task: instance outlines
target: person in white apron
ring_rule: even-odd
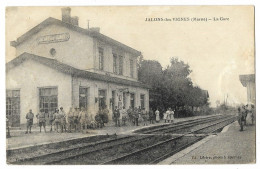
[[[169,123],[171,119],[170,115],[171,113],[171,109],[170,108],[166,111],[167,119],[168,124]]]
[[[156,117],[156,122],[158,123],[160,120],[160,113],[158,109],[158,107],[155,113]]]

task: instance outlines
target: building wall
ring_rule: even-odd
[[[248,81],[247,84],[247,101],[248,103],[252,103],[255,104],[256,94],[255,86],[255,82],[251,81]]]
[[[119,95],[123,95],[118,91],[121,89],[128,89],[129,93],[135,93],[135,106],[137,107],[141,106],[140,99],[140,94],[144,94],[145,96],[145,108],[148,112],[149,110],[149,93],[148,89],[145,89],[136,87],[126,86],[98,81],[81,78],[74,77],[73,80],[73,105],[76,107],[80,106],[79,105],[79,86],[88,88],[88,110],[93,116],[97,113],[99,108],[98,106],[98,102],[95,102],[95,98],[99,97],[98,96],[98,90],[106,90],[106,104],[109,110],[110,110],[110,114],[109,115],[111,121],[112,117],[112,105],[110,104],[110,100],[112,97],[112,91],[116,91],[115,98],[115,105],[118,105],[119,99]],[[125,108],[128,109],[130,105],[130,95],[126,95],[126,103]]]
[[[70,65],[76,68],[84,70],[93,68],[94,66],[93,53],[94,55],[93,46],[93,38],[83,34],[58,25],[53,24],[44,28],[39,32],[35,34],[30,37],[20,45],[16,47],[16,57],[25,52],[38,55],[40,56],[54,58],[66,64]],[[43,44],[39,44],[37,38],[48,35],[61,34],[64,33],[69,33],[70,37],[68,41],[52,43]],[[57,51],[54,57],[50,53],[50,49],[54,48]]]
[[[28,60],[6,72],[6,90],[20,89],[20,118],[21,124],[26,123],[25,117],[27,112],[31,109],[35,115],[39,112],[39,91],[38,87],[42,87],[57,86],[58,88],[58,107],[63,106],[65,111],[68,111],[71,104],[72,93],[71,92],[71,76],[57,71],[53,69],[32,60]]]
[[[94,39],[94,53],[93,51],[94,59],[94,67],[91,71],[103,74],[109,73],[111,75],[109,76],[117,77],[130,80],[135,80],[136,82],[138,78],[137,71],[137,57],[132,55],[133,54],[124,51],[108,44],[97,40],[98,39]],[[123,75],[119,75],[114,73],[113,70],[113,53],[117,54],[118,55],[123,56]],[[103,50],[104,48],[104,70],[102,71],[99,70],[99,48],[100,46]],[[133,60],[133,77],[131,77],[130,70],[130,59]],[[117,62],[117,67],[119,64],[119,62]]]

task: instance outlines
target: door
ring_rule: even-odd
[[[79,90],[79,108],[87,108],[88,100],[88,88],[84,87],[80,87]]]
[[[106,107],[106,90],[99,90],[99,110],[100,108],[103,109],[104,107],[105,105]]]

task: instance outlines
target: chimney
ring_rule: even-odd
[[[76,26],[80,25],[78,23],[79,18],[77,16],[73,16],[72,18],[71,16],[71,24]]]
[[[88,29],[91,31],[92,31],[100,33],[100,27],[93,27]]]
[[[64,8],[60,9],[62,10],[62,21],[67,23],[71,23],[71,8],[69,7]]]

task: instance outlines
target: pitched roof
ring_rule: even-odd
[[[49,67],[57,70],[64,73],[79,77],[100,81],[113,83],[130,86],[145,88],[150,88],[149,86],[138,81],[133,81],[119,78],[110,76],[108,75],[104,75],[87,71],[78,69],[58,61],[54,59],[44,57],[28,53],[24,53],[7,63],[6,64],[6,72],[7,72],[14,67],[18,66],[20,64],[25,61],[30,59],[38,62]]]
[[[141,52],[134,49],[120,42],[115,40],[96,31],[91,30],[82,28],[78,26],[70,24],[54,18],[50,17],[48,18],[33,28],[18,38],[17,37],[17,41],[11,41],[10,45],[14,47],[18,46],[20,44],[29,38],[33,35],[49,25],[54,24],[63,26],[67,28],[78,32],[98,39],[102,41],[118,47],[137,56],[141,55]]]
[[[239,77],[240,81],[245,88],[247,86],[247,82],[251,81],[254,82],[255,82],[255,74],[249,74],[245,75],[240,75]]]

